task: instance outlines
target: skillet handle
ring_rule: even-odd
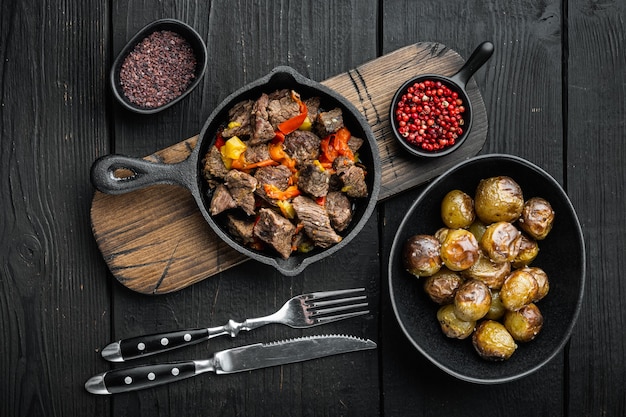
[[[153,163],[140,158],[136,158],[113,154],[99,158],[91,166],[91,181],[94,187],[104,193],[117,195],[141,189],[151,185],[165,184],[181,185],[191,190],[191,179],[194,174],[190,172],[190,166],[189,159],[177,164]]]
[[[452,80],[465,88],[468,81],[477,70],[484,65],[494,52],[494,45],[488,41],[482,43],[475,49],[470,57],[459,71],[451,77]]]

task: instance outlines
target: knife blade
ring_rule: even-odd
[[[321,335],[304,337],[268,343],[259,343],[220,351],[215,353],[208,359],[145,365],[103,372],[90,378],[85,384],[85,389],[90,393],[104,395],[138,390],[166,384],[188,378],[208,372],[213,372],[217,374],[227,374],[305,361],[339,354],[376,348],[376,343],[368,339],[362,339],[354,336],[340,335]]]

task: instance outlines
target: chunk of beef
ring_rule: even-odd
[[[295,230],[295,226],[288,220],[271,209],[263,208],[259,210],[259,218],[254,227],[254,235],[261,240],[268,244],[278,252],[283,258],[287,259],[290,255],[292,251],[292,240]]]
[[[246,214],[251,215],[255,214],[255,203],[254,192],[257,187],[257,180],[249,174],[234,169],[229,171],[225,178],[225,183],[229,190],[238,207],[242,208]]]
[[[364,140],[360,138],[353,136],[352,135],[348,142],[348,148],[353,152],[351,153],[356,153],[361,147],[364,142]]]
[[[204,167],[203,171],[205,179],[210,181],[211,177],[224,178],[227,174],[229,170],[226,167],[222,159],[220,151],[213,145],[210,150],[206,155],[204,162]]]
[[[332,226],[337,232],[341,232],[346,229],[350,222],[353,214],[352,209],[352,204],[347,196],[340,192],[331,192],[326,195],[325,207],[328,213]]]
[[[269,150],[267,144],[261,144],[257,145],[253,145],[247,146],[244,155],[245,160],[249,163],[256,163],[270,159]]]
[[[324,208],[308,197],[299,196],[293,199],[292,203],[299,220],[303,223],[305,232],[314,242],[318,247],[327,248],[343,240],[332,228],[328,214]]]
[[[222,133],[222,137],[229,138],[233,136],[244,137],[250,136],[252,132],[252,109],[254,104],[254,100],[245,100],[234,105],[229,112],[229,123],[232,127],[224,129]]]
[[[337,157],[333,163],[333,166],[336,171],[336,175],[342,184],[341,191],[346,193],[349,197],[358,198],[367,197],[368,194],[367,185],[365,181],[365,171],[360,167],[356,165],[348,158],[342,157]]]
[[[269,102],[269,97],[267,94],[263,93],[259,99],[255,102],[252,110],[254,122],[252,136],[249,142],[252,145],[256,145],[268,142],[275,137],[274,129],[269,120],[268,106]]]
[[[278,125],[283,122],[299,114],[300,110],[298,103],[292,99],[290,90],[284,89],[275,92],[270,95],[270,100],[267,108],[269,116],[269,121],[274,129],[277,129]],[[293,93],[297,95],[294,91]]]
[[[328,172],[317,165],[310,163],[303,165],[299,171],[298,176],[298,187],[301,191],[316,197],[322,197],[327,194],[329,186],[329,180],[330,176]]]
[[[234,215],[229,213],[227,216],[227,228],[230,234],[235,237],[235,239],[239,241],[245,245],[250,244],[254,242],[254,228],[255,222],[250,220],[240,218]]]
[[[305,100],[304,101],[305,106],[306,104],[307,110],[307,116],[311,122],[312,124],[316,119],[320,109],[320,98],[318,97],[312,97]]]
[[[210,205],[210,213],[214,216],[221,213],[226,210],[238,207],[236,203],[226,186],[219,184],[214,190]]]
[[[320,146],[321,139],[313,132],[296,130],[285,137],[284,146],[285,151],[289,157],[296,160],[296,164],[300,165],[315,160],[319,158]]]
[[[288,187],[292,173],[285,165],[279,165],[275,166],[262,167],[257,169],[254,176],[258,183],[256,193],[260,196],[265,198],[266,194],[264,188],[265,185],[274,185],[283,192]]]
[[[316,132],[322,139],[330,134],[335,132],[344,126],[342,112],[341,108],[336,108],[326,112],[321,112],[317,115],[316,122]]]

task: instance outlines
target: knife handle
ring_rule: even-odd
[[[122,369],[108,371],[94,376],[85,383],[85,389],[89,392],[95,394],[112,394],[133,391],[162,385],[192,377],[198,374],[196,371],[196,365],[194,361],[185,361],[163,364],[145,365]]]
[[[175,349],[181,347],[196,344],[209,339],[209,329],[204,328],[202,329],[193,329],[154,334],[135,337],[121,340],[107,345],[102,351],[102,357],[107,360],[113,362],[122,362],[140,357],[149,356]]]

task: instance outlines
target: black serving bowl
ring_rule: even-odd
[[[234,249],[247,256],[260,262],[271,265],[284,275],[291,276],[297,275],[309,265],[334,253],[348,244],[362,229],[376,207],[381,181],[381,167],[377,144],[368,122],[350,101],[333,90],[300,74],[291,67],[283,66],[276,68],[265,76],[241,88],[223,100],[210,115],[200,133],[198,142],[191,154],[186,160],[177,164],[152,163],[139,158],[128,157],[120,155],[108,155],[98,159],[92,166],[91,177],[92,183],[98,190],[110,194],[121,194],[155,184],[172,184],[184,186],[191,192],[204,218],[216,234]],[[338,107],[342,109],[344,123],[353,135],[364,140],[363,144],[359,150],[359,158],[366,170],[367,198],[355,199],[352,222],[341,234],[342,238],[341,242],[326,249],[316,248],[306,253],[295,252],[286,260],[270,250],[255,250],[240,243],[229,233],[225,215],[212,216],[209,211],[213,191],[209,186],[203,175],[203,159],[217,138],[217,133],[221,126],[228,122],[228,112],[235,104],[248,99],[256,100],[264,93],[271,93],[280,89],[292,89],[297,91],[303,99],[315,96],[320,97],[320,108],[329,110]],[[119,169],[129,169],[134,175],[119,179],[114,173]]]
[[[407,81],[396,91],[391,102],[389,117],[392,134],[400,146],[409,153],[415,156],[429,158],[439,157],[450,154],[460,147],[468,136],[472,126],[473,120],[473,115],[472,104],[466,89],[467,83],[474,73],[490,58],[495,48],[491,42],[484,42],[475,49],[470,57],[458,72],[449,77],[438,74],[422,74]],[[462,125],[463,133],[455,139],[455,143],[439,150],[426,150],[408,141],[406,137],[401,134],[399,130],[399,122],[396,117],[396,107],[402,98],[415,83],[421,83],[427,80],[436,82],[440,82],[454,92],[458,93],[459,98],[463,101],[464,110],[463,117],[464,124]]]
[[[567,195],[557,181],[539,167],[521,158],[509,155],[494,154],[475,157],[453,167],[428,186],[409,209],[395,236],[390,254],[388,276],[391,300],[395,315],[405,335],[418,351],[444,371],[462,380],[484,384],[502,383],[515,380],[535,372],[552,359],[563,347],[569,338],[578,316],[583,296],[585,277],[585,251],[582,230],[574,209]],[[510,359],[498,363],[481,359],[473,348],[471,337],[465,340],[449,339],[442,332],[436,317],[438,306],[425,294],[422,281],[404,270],[402,259],[402,247],[409,237],[416,234],[433,234],[443,225],[440,214],[440,204],[447,191],[459,189],[473,196],[478,182],[482,179],[501,175],[510,176],[522,187],[524,198],[543,197],[550,202],[556,214],[553,228],[547,238],[539,243],[539,255],[531,265],[542,268],[549,276],[550,290],[546,297],[536,303],[544,318],[544,326],[534,341],[526,343],[517,342],[518,348]]]
[[[179,102],[191,92],[200,82],[205,72],[207,65],[207,49],[205,44],[198,32],[188,25],[176,19],[162,19],[151,22],[144,27],[132,37],[117,56],[112,66],[110,73],[110,83],[115,98],[123,107],[131,111],[141,114],[151,114],[159,112],[168,108]],[[135,48],[141,41],[157,31],[171,31],[176,33],[186,40],[193,50],[196,62],[193,81],[188,85],[184,92],[165,104],[157,107],[142,107],[130,101],[123,91],[120,80],[120,71],[125,59]]]

